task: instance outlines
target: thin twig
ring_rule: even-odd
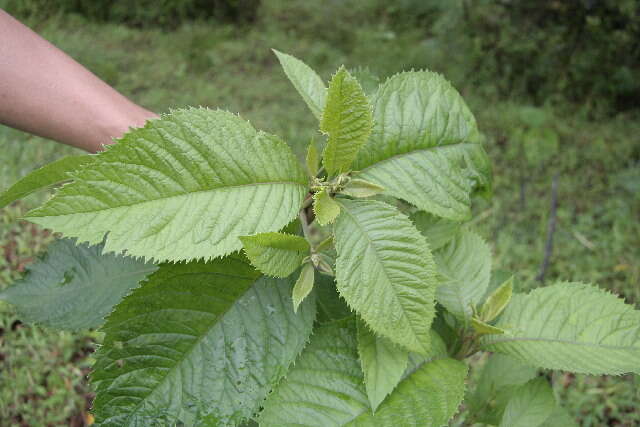
[[[558,200],[557,196],[558,176],[556,173],[552,179],[551,194],[551,200],[550,215],[548,221],[547,237],[545,246],[545,250],[543,262],[541,266],[539,274],[535,277],[537,281],[544,282],[544,278],[549,266],[553,249],[553,237],[556,229],[557,213],[557,208]]]

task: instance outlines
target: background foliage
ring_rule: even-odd
[[[158,112],[186,105],[220,106],[240,113],[257,127],[284,137],[301,157],[315,121],[281,72],[270,48],[291,52],[319,71],[325,81],[341,63],[368,76],[371,85],[402,69],[427,68],[443,73],[463,94],[477,118],[494,166],[495,196],[491,203],[475,201],[476,227],[493,251],[495,268],[517,271],[517,291],[540,286],[539,275],[545,253],[553,176],[557,178],[556,227],[546,281],[558,278],[601,284],[636,304],[640,302],[640,144],[639,98],[640,38],[639,6],[632,0],[569,0],[552,2],[403,0],[391,3],[378,0],[312,2],[275,0],[163,1],[146,8],[144,1],[125,8],[126,2],[70,0],[0,0],[1,5],[132,99]],[[91,333],[70,334],[23,326],[7,306],[0,306],[0,425],[81,425],[87,422],[86,403],[90,393],[84,377],[91,362],[92,343],[102,338]],[[583,426],[617,425],[630,426],[640,424],[640,379],[632,375],[600,378],[554,372],[554,390]],[[5,288],[52,239],[46,232],[16,219],[38,200],[32,200],[0,210],[0,287]],[[75,151],[7,128],[0,128],[0,188],[4,189],[27,171]],[[485,363],[481,358],[473,363],[475,369]]]

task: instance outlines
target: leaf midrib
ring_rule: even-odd
[[[430,147],[422,148],[418,148],[402,153],[393,155],[377,161],[358,171],[358,173],[364,173],[368,170],[386,162],[403,157],[407,157],[421,151],[429,152],[433,151],[450,149],[455,148],[464,148],[470,146],[478,145],[477,143],[467,142],[460,142],[456,143],[453,143],[441,145],[435,145]]]
[[[519,337],[511,337],[507,338],[492,338],[491,342],[486,345],[514,342],[532,342],[555,343],[566,344],[580,346],[600,348],[614,350],[619,350],[640,351],[640,346],[619,346],[577,341],[563,339],[543,338]]]
[[[37,215],[43,210],[52,208],[55,206],[44,206],[28,213],[24,218],[40,218],[65,216],[100,212],[124,208],[128,208],[142,206],[146,204],[175,198],[184,197],[196,194],[214,192],[217,190],[226,191],[238,188],[267,185],[284,185],[294,184],[303,187],[307,185],[296,181],[269,181],[267,182],[262,182],[223,186],[176,194],[163,197],[159,197],[130,204],[124,204],[101,209],[86,210],[54,215]],[[62,197],[77,196],[75,195],[61,194]]]
[[[378,253],[378,249],[358,221],[354,215],[350,213],[343,203],[337,202],[343,207],[343,211],[350,216],[358,228],[362,231],[362,235],[364,235],[368,242],[369,242],[370,246],[374,248],[374,252],[378,261],[382,267],[385,277],[393,290],[393,297],[396,301],[400,307],[403,307],[398,298],[395,287],[391,283],[387,270]],[[407,322],[410,326],[414,336],[417,342],[420,342],[416,333],[415,328],[403,309],[402,314],[403,317]]]

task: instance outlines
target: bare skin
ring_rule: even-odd
[[[129,128],[142,126],[146,120],[158,116],[127,99],[70,57],[0,9],[0,123],[37,135],[92,152],[100,151],[104,145],[112,143],[114,138],[122,136]]]

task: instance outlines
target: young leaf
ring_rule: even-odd
[[[325,106],[327,94],[326,88],[322,80],[308,65],[296,58],[273,49],[286,75],[317,119],[321,121],[322,112]]]
[[[362,145],[365,144],[371,132],[372,124],[372,113],[368,100],[357,80],[349,74],[345,68],[341,67],[333,77],[329,85],[326,105],[322,115],[320,126],[321,131],[329,135],[323,154],[323,164],[328,174],[332,176],[348,170]]]
[[[437,217],[424,211],[418,211],[409,216],[410,218],[418,230],[424,235],[431,250],[435,251],[441,248],[451,241],[459,233],[462,224],[459,222]]]
[[[545,378],[537,378],[518,388],[513,395],[506,406],[500,427],[539,427],[547,420],[554,410],[556,406],[555,398],[552,390],[548,382]]]
[[[309,294],[312,291],[314,283],[314,274],[315,270],[313,264],[307,263],[302,267],[300,275],[294,286],[292,294],[293,304],[294,308],[294,312],[297,312],[298,308],[301,303]]]
[[[619,374],[629,372],[640,373],[640,312],[617,297],[596,287],[577,283],[562,283],[536,289],[525,295],[515,294],[495,326],[507,330],[505,335],[491,335],[483,337],[481,343],[486,350],[504,353],[526,363],[548,369],[560,369],[573,372],[592,374]]]
[[[39,190],[59,183],[70,179],[69,172],[75,171],[84,165],[90,163],[94,160],[94,156],[88,155],[78,155],[65,157],[33,171],[21,179],[0,195],[0,209],[19,199],[23,198]]]
[[[384,188],[376,184],[371,183],[364,180],[358,179],[351,179],[341,192],[342,194],[356,198],[364,198],[374,196],[383,192]]]
[[[472,306],[477,305],[483,296],[490,280],[491,260],[491,254],[488,246],[481,237],[473,232],[465,230],[440,251],[436,253],[435,258],[442,281],[438,287],[436,295],[438,302],[460,320],[470,320],[472,313]]]
[[[385,187],[385,193],[408,201],[422,210],[453,220],[467,220],[470,216],[470,194],[479,190],[490,192],[491,184],[491,169],[489,161],[481,145],[475,119],[456,90],[441,76],[433,72],[421,71],[400,73],[383,83],[372,100],[374,126],[371,137],[359,152],[352,169],[361,171],[355,176]]]
[[[482,307],[480,315],[481,319],[485,322],[491,322],[499,315],[500,315],[509,302],[511,298],[513,290],[513,276],[512,276],[506,281],[488,297]]]
[[[389,393],[393,391],[400,381],[407,367],[408,359],[408,352],[387,339],[376,335],[360,320],[357,323],[358,352],[364,374],[365,387],[371,407],[374,412]]]
[[[498,425],[502,418],[505,407],[517,388],[537,376],[537,370],[510,357],[499,354],[493,354],[483,368],[475,392],[467,400],[472,414],[482,423]]]
[[[471,324],[474,329],[479,335],[494,334],[504,334],[505,330],[493,326],[486,323],[479,319],[472,317],[471,320]]]
[[[102,254],[102,246],[76,245],[72,239],[62,239],[56,241],[49,246],[46,254],[28,268],[25,277],[0,293],[0,298],[14,305],[23,321],[36,322],[53,328],[74,330],[94,328],[100,326],[116,304],[145,278],[149,274],[155,271],[157,267],[133,258],[115,254]]]
[[[313,177],[317,176],[319,171],[320,159],[318,151],[313,139],[309,144],[307,151],[306,158],[306,164],[309,175]]]
[[[302,263],[304,257],[308,255],[309,251],[309,244],[305,239],[299,236],[292,235],[275,232],[270,232],[249,236],[244,236],[240,237],[246,254],[252,264],[262,272],[268,275],[278,277],[286,277],[293,273]]]
[[[333,226],[337,252],[336,273],[337,288],[352,309],[356,311],[375,332],[414,352],[425,354],[429,351],[430,326],[434,316],[435,267],[432,257],[424,238],[415,228],[408,218],[391,206],[381,202],[370,200],[355,200],[341,199],[342,212]]]
[[[295,217],[308,190],[306,177],[289,147],[277,138],[254,130],[249,123],[230,113],[199,108],[175,111],[128,133],[117,143],[97,155],[91,168],[84,168],[73,174],[73,182],[61,188],[49,202],[26,215],[29,220],[83,242],[100,243],[107,232],[105,252],[126,250],[129,255],[165,260],[213,259],[240,249],[242,245],[238,237],[281,229]]]
[[[311,341],[285,378],[267,398],[259,420],[261,425],[270,426],[397,426],[412,425],[424,427],[433,427],[445,424],[456,412],[464,394],[464,382],[467,371],[466,364],[450,359],[442,359],[422,364],[415,369],[379,407],[374,416],[368,403],[363,384],[363,375],[358,360],[356,334],[353,318],[342,321],[334,322],[319,327],[312,337]]]
[[[333,223],[340,213],[340,206],[329,194],[325,189],[314,194],[314,200],[313,207],[316,218],[319,224],[324,226]]]
[[[108,319],[103,329],[106,334],[103,345],[97,353],[92,379],[97,391],[94,408],[97,423],[104,426],[187,425],[205,425],[228,426],[237,425],[255,413],[270,390],[285,374],[289,366],[304,346],[311,331],[315,313],[314,298],[308,298],[300,307],[296,316],[293,311],[290,280],[261,277],[247,262],[236,256],[205,262],[196,262],[164,265],[120,304]]]

